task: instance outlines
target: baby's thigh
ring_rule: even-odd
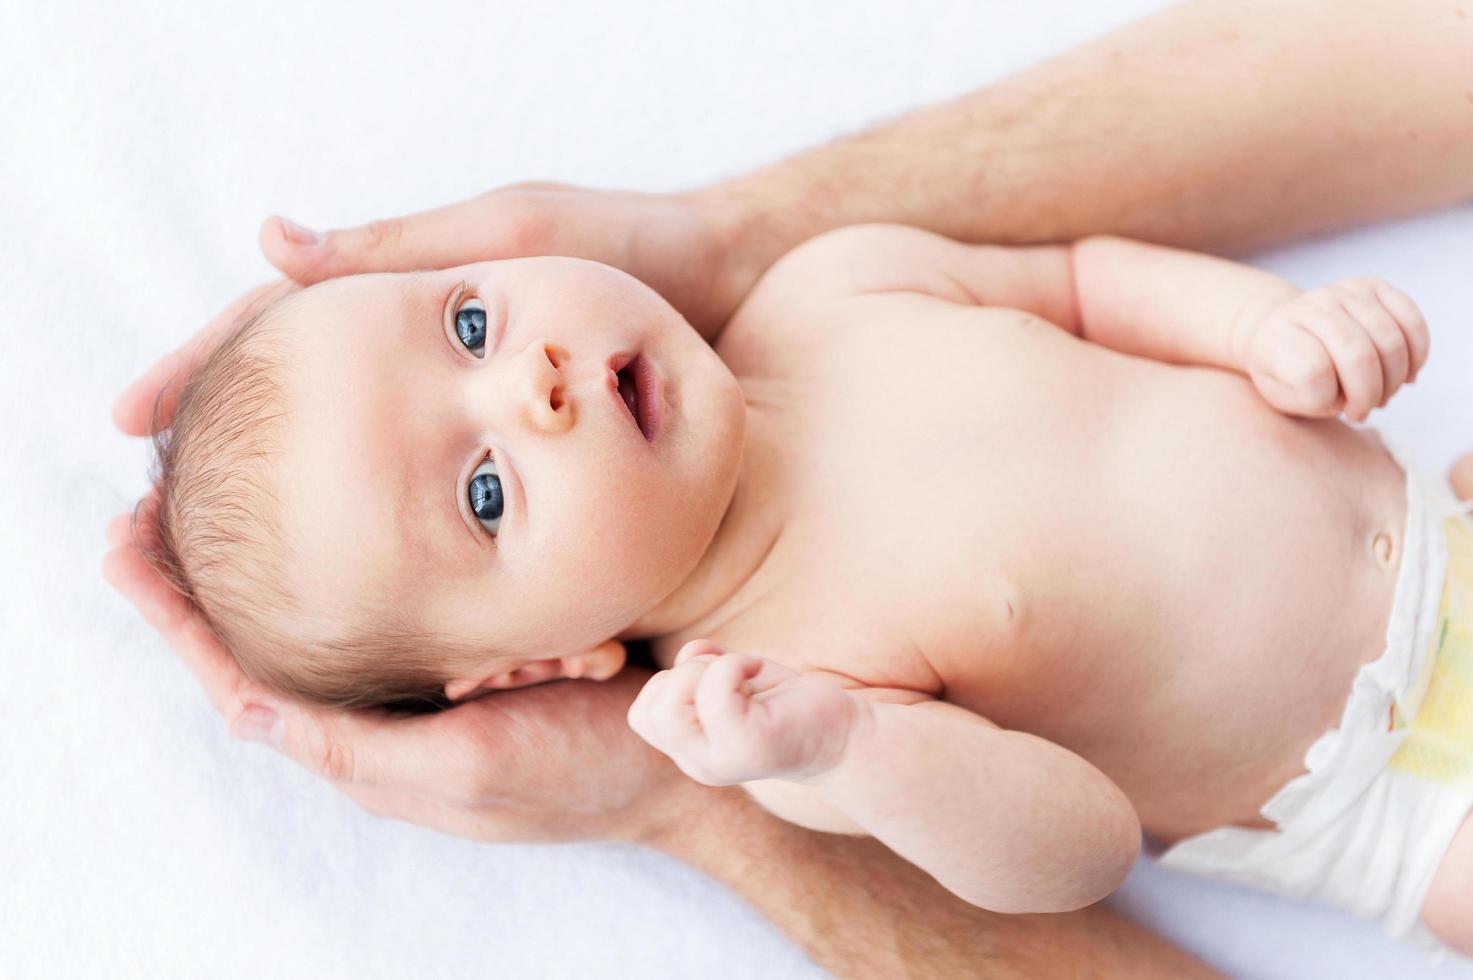
[[[1439,866],[1421,911],[1422,921],[1441,941],[1466,956],[1473,956],[1473,816],[1469,816],[1464,822]]]

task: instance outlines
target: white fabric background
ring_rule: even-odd
[[[269,275],[253,244],[258,219],[275,209],[322,228],[449,202],[510,180],[539,178],[651,189],[695,185],[984,82],[1159,6],[1159,0],[1094,3],[1036,0],[1024,5],[926,2],[679,4],[440,2],[417,4],[158,1],[145,12],[75,1],[0,7],[0,296],[5,318],[0,364],[3,544],[0,597],[7,705],[0,742],[0,977],[808,977],[819,971],[739,901],[691,871],[652,854],[612,846],[484,847],[373,819],[267,750],[230,741],[199,690],[157,637],[98,578],[103,524],[144,489],[147,455],[108,426],[110,399],[126,382],[240,291]],[[1419,298],[1434,325],[1437,352],[1423,379],[1383,419],[1439,466],[1473,439],[1467,380],[1473,359],[1473,297],[1469,289],[1473,212],[1464,208],[1296,248],[1264,259],[1308,285],[1362,271],[1385,275]],[[1237,975],[1257,977],[1473,977],[1469,966],[1429,970],[1418,955],[1335,913],[1141,868],[1115,904]]]

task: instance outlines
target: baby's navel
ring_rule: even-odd
[[[1392,535],[1383,531],[1375,534],[1371,541],[1371,551],[1378,563],[1384,568],[1390,569],[1394,566],[1396,555],[1395,541]]]

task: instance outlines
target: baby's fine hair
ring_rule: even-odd
[[[347,632],[327,628],[325,618],[304,607],[288,585],[285,568],[290,544],[283,538],[273,470],[287,405],[281,387],[285,345],[278,321],[287,296],[237,324],[181,387],[171,425],[163,428],[156,406],[154,420],[156,522],[134,520],[135,540],[154,568],[198,609],[250,678],[279,691],[332,707],[352,708],[385,705],[426,708],[446,705],[442,690],[454,664],[484,661],[487,652],[415,629],[410,618],[394,610],[366,610]]]

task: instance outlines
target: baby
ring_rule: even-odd
[[[827,233],[771,268],[711,348],[654,292],[618,270],[571,258],[538,258],[327,281],[282,299],[236,330],[192,378],[161,448],[161,561],[258,681],[343,707],[476,694],[561,678],[608,679],[624,665],[624,642],[648,637],[662,666],[629,711],[634,729],[702,783],[740,784],[773,813],[815,829],[873,835],[966,900],[1004,913],[1076,909],[1110,893],[1136,859],[1142,829],[1166,846],[1165,862],[1347,906],[1391,929],[1473,950],[1473,526],[1443,490],[1403,471],[1374,435],[1330,418],[1361,420],[1421,368],[1429,340],[1415,304],[1383,282],[1357,279],[1305,294],[1278,277],[1222,260],[1107,237],[1051,247],[966,246],[915,229],[872,225]]]

